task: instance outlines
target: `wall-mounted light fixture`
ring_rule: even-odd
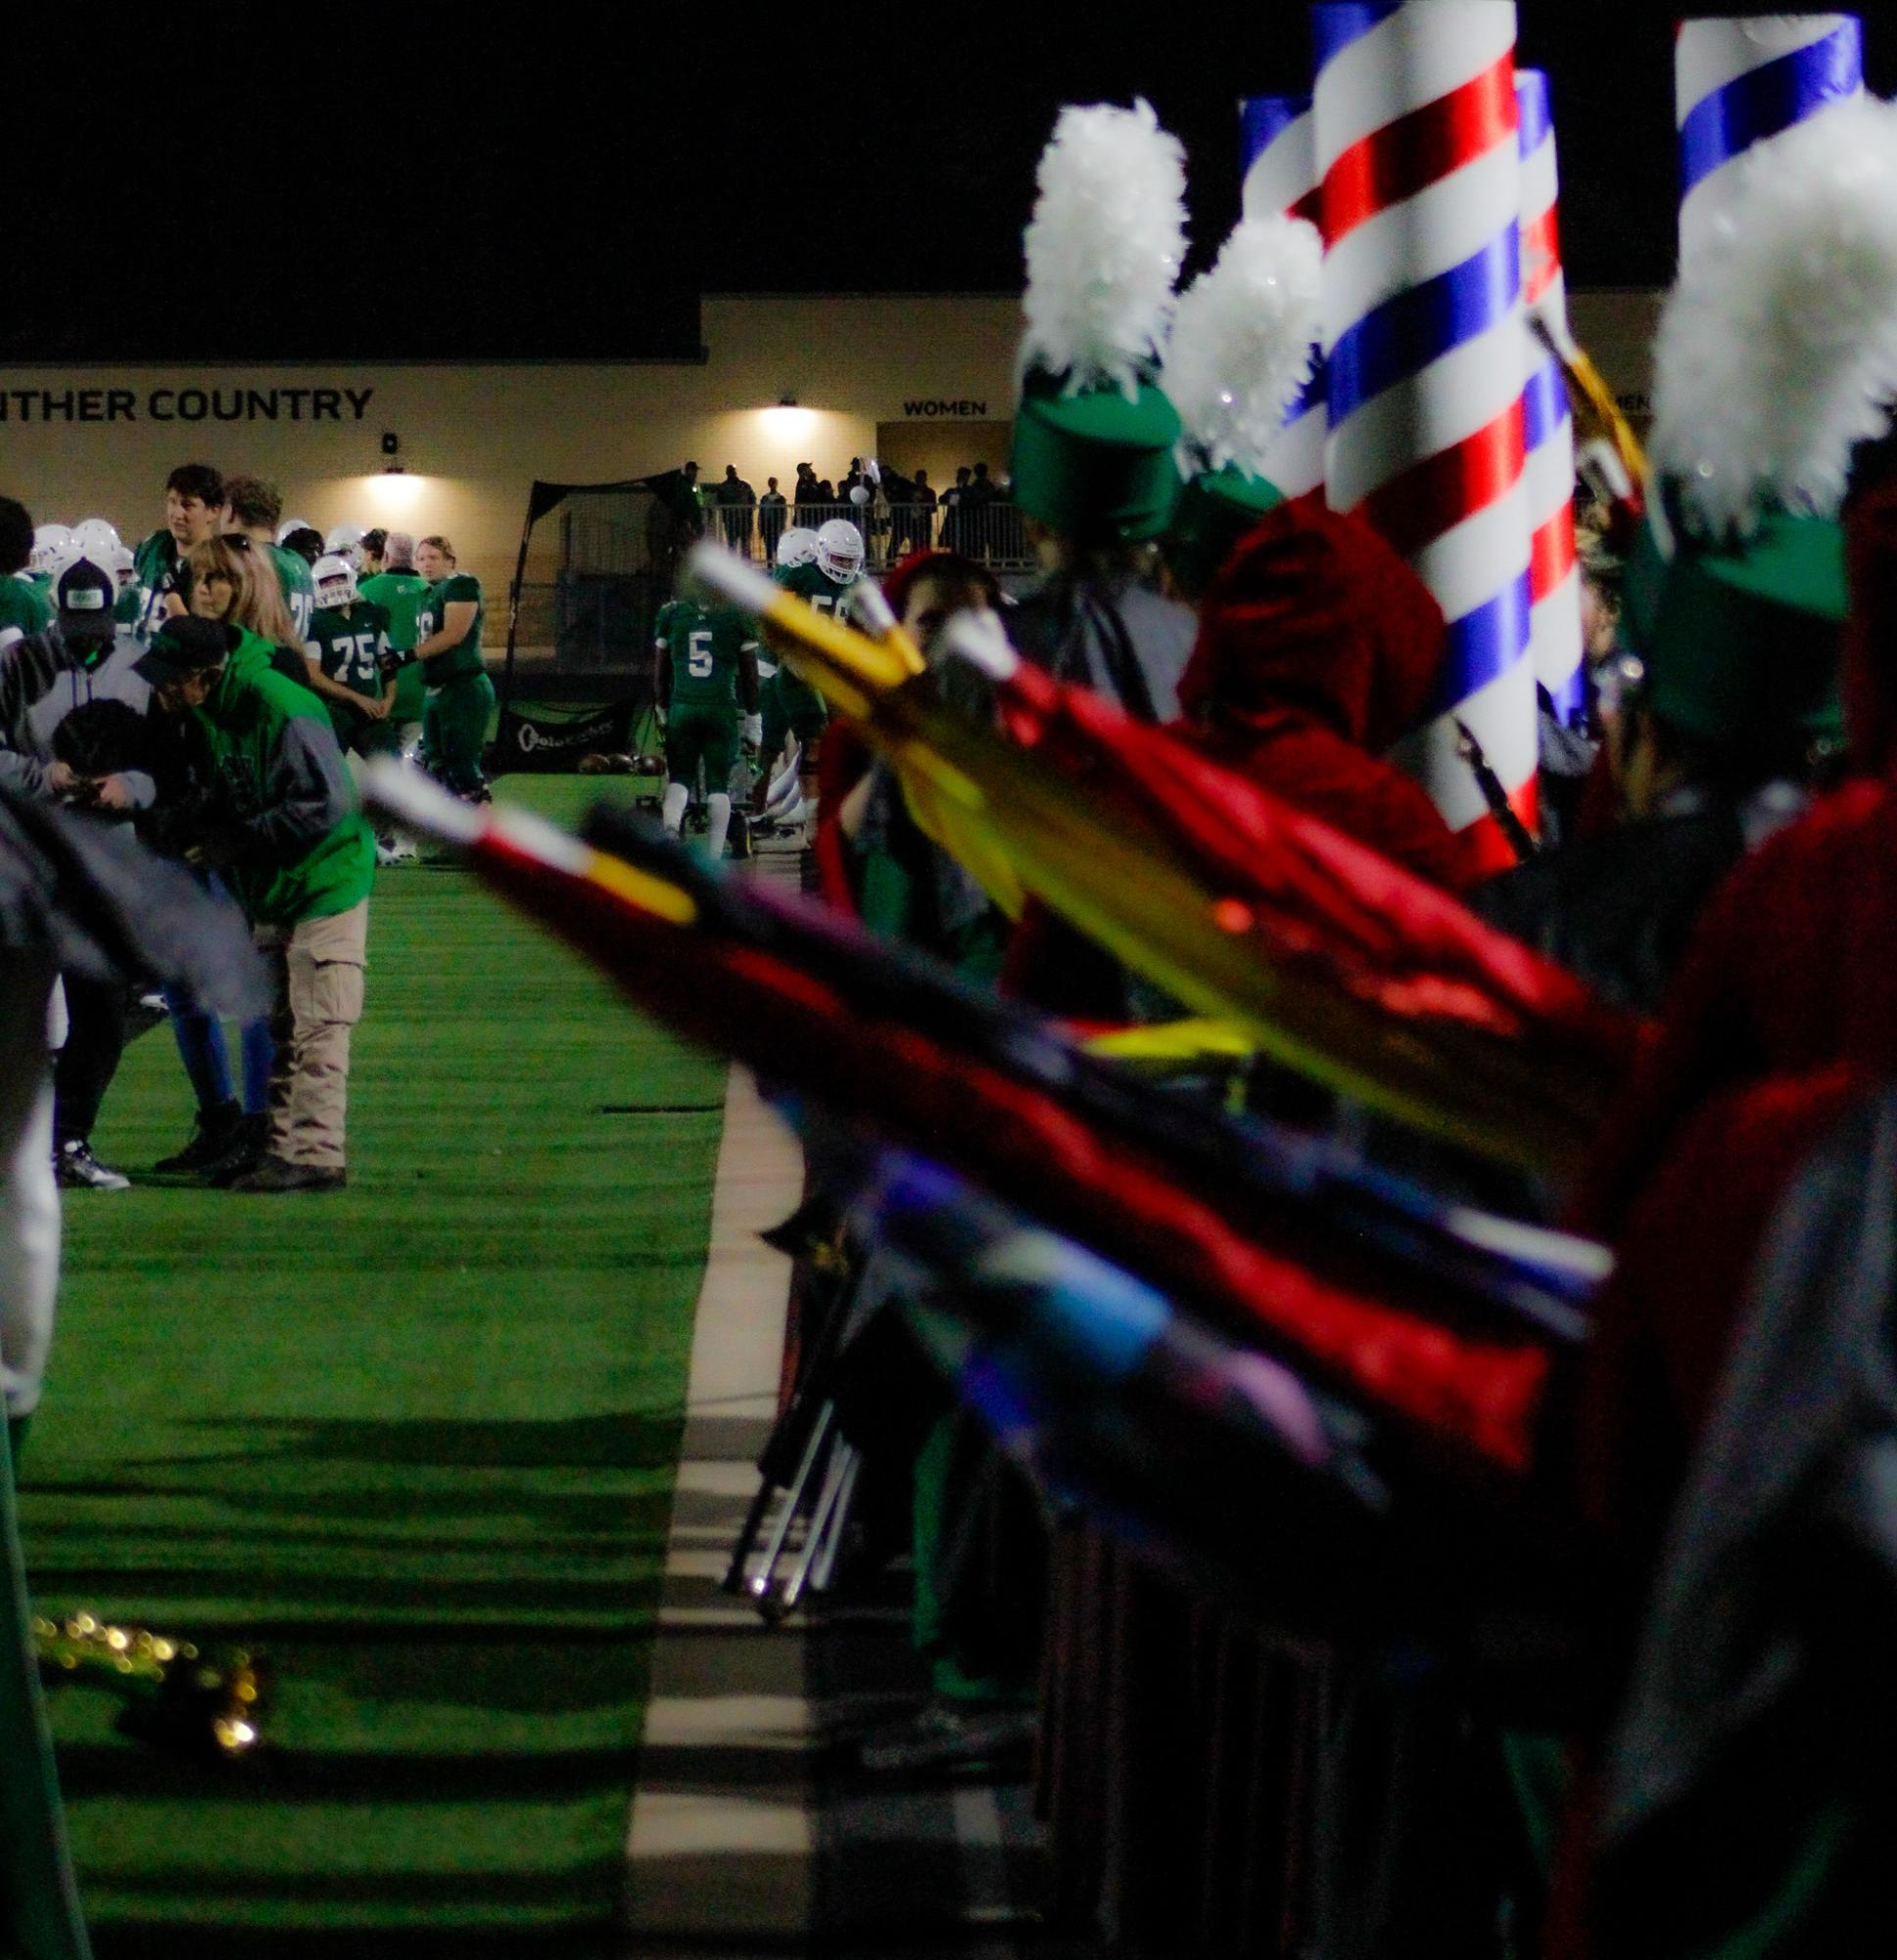
[[[380,451],[385,459],[383,467],[386,473],[401,473],[403,467],[399,459],[401,445],[400,435],[394,431],[384,431],[380,438]]]
[[[774,442],[792,446],[805,439],[814,427],[816,419],[815,411],[800,406],[794,391],[787,389],[782,392],[776,405],[765,407],[759,410],[766,435]]]

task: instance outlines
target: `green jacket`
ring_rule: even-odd
[[[248,631],[230,655],[212,693],[192,717],[204,751],[214,816],[244,839],[235,861],[222,874],[253,923],[286,925],[346,912],[370,894],[375,861],[373,836],[356,808],[353,786],[324,707],[315,695],[274,669],[268,643]]]

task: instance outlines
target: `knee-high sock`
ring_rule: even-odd
[[[707,843],[710,856],[715,863],[722,858],[726,847],[732,813],[732,799],[729,793],[710,793],[707,798],[708,824]]]
[[[684,814],[689,799],[689,789],[687,784],[672,782],[667,785],[662,803],[662,820],[666,829],[676,834],[681,831]]]

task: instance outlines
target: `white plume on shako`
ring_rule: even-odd
[[[1885,434],[1897,389],[1897,106],[1867,96],[1828,110],[1747,156],[1717,226],[1685,266],[1664,312],[1655,350],[1655,428],[1650,451],[1657,473],[1676,482],[1687,516],[1713,538],[1744,536],[1764,508],[1835,516],[1846,488],[1853,445]]]
[[[1066,394],[1111,385],[1131,398],[1162,358],[1186,247],[1184,153],[1178,140],[1161,128],[1151,106],[1141,99],[1130,110],[1109,105],[1064,108],[1039,165],[1037,205],[1024,236],[1027,282],[1023,305],[1026,324],[1020,365],[1063,377]]]
[[[1265,456],[1281,431],[1284,415],[1311,371],[1312,349],[1321,329],[1322,242],[1315,227],[1301,218],[1275,215],[1241,220],[1227,239],[1215,264],[1180,294],[1165,357],[1164,386],[1184,424],[1181,469],[1237,467],[1253,474],[1265,474]]]

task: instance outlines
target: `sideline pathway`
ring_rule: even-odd
[[[748,1073],[730,1072],[707,1263],[692,1353],[686,1432],[669,1541],[646,1729],[629,1837],[629,1951],[643,1956],[802,1952],[810,1914],[812,1834],[804,1761],[809,1723],[802,1638],[791,1630],[769,1631],[749,1606],[720,1592],[718,1584],[757,1481],[755,1463],[776,1410],[790,1262],[757,1237],[795,1209],[803,1187],[801,1148],[758,1096]]]

